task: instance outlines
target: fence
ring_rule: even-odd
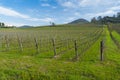
[[[102,31],[100,30],[98,30],[94,32],[89,33],[91,34],[85,35],[85,37],[76,39],[70,38],[60,39],[62,40],[53,38],[51,39],[45,39],[41,40],[36,38],[38,37],[34,37],[33,39],[28,38],[28,39],[21,38],[18,34],[17,37],[13,38],[11,38],[11,37],[7,35],[3,36],[1,42],[2,40],[2,45],[0,49],[1,52],[18,52],[18,51],[22,53],[22,52],[24,53],[28,51],[28,54],[32,53],[32,55],[34,55],[38,54],[43,56],[44,57],[58,57],[63,54],[67,53],[68,51],[72,51],[73,53],[72,58],[70,59],[75,60],[76,60],[82,56],[82,55],[86,50],[90,48],[90,47],[94,42],[98,40],[101,35]],[[101,47],[101,62],[103,59],[103,46],[101,45],[102,49]]]

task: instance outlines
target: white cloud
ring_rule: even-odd
[[[67,7],[68,8],[64,8],[63,11],[67,11],[72,12],[70,13],[74,15],[70,17],[79,17],[77,16],[84,18],[89,19],[93,17],[102,16],[111,16],[115,14],[119,11],[120,11],[120,5],[119,7],[120,3],[120,0],[114,1],[116,0],[59,0],[59,4],[63,6],[63,7]],[[69,20],[72,20],[72,18],[69,18]],[[82,13],[80,12],[81,10],[82,12]],[[77,11],[79,12],[74,12]],[[74,7],[74,11],[73,9]]]
[[[113,11],[120,10],[120,6],[113,6],[115,7],[111,7],[110,10],[115,10]]]
[[[107,6],[116,5],[120,3],[120,0],[115,1],[117,0],[83,0],[79,2],[79,6],[83,7],[90,6],[90,7],[93,6],[98,6],[102,7],[103,6]]]
[[[54,19],[50,18],[38,19],[40,18],[30,18],[27,20],[33,21],[37,21],[48,22],[52,21],[53,23]]]
[[[106,16],[112,16],[118,12],[115,10],[120,10],[120,8],[116,9],[118,8],[113,7],[111,8],[110,8],[107,10],[103,12],[95,13],[90,13],[83,15],[84,18],[89,19],[93,18],[94,17],[103,16],[101,17]]]
[[[18,26],[16,27],[21,26],[26,25],[22,23],[18,23],[10,22],[4,22],[6,26]]]
[[[78,8],[88,6],[93,6],[98,5],[98,3],[102,0],[93,0],[95,1],[91,0],[58,0],[59,4],[63,6],[63,7],[72,8]]]
[[[75,17],[69,17],[68,16],[67,21],[70,21],[75,20]]]
[[[29,16],[25,15],[11,9],[3,7],[0,6],[0,14],[7,16],[17,17],[22,18],[31,18]]]
[[[79,12],[75,12],[74,15],[76,16],[80,16],[80,13]]]
[[[75,4],[69,1],[65,2],[62,4],[62,6],[70,8],[75,8],[76,7]]]
[[[54,9],[58,8],[56,6],[52,6],[53,10]]]
[[[120,6],[115,6],[110,8],[104,12],[97,13],[95,16],[111,16],[115,14],[119,11],[120,11]]]
[[[101,12],[94,15],[95,16],[111,16],[117,12],[110,10],[109,10],[105,12]]]
[[[82,0],[79,4],[79,6],[85,7],[86,6],[94,6],[98,5],[99,2],[100,4],[100,0],[93,0],[95,1],[91,0]]]
[[[46,7],[52,6],[50,4],[46,3],[42,4],[41,5],[41,6]]]
[[[114,1],[116,0],[58,0],[58,3],[64,7],[73,8],[87,7],[90,6],[88,7],[99,6],[101,7],[104,6],[116,5],[120,3],[120,0]]]
[[[70,10],[66,9],[63,9],[64,12],[65,10],[65,12]]]
[[[40,21],[44,22],[55,21],[51,18],[45,18],[41,19],[37,18],[33,18],[27,15],[22,14],[12,9],[7,8],[3,7],[0,6],[0,14],[7,16],[15,17],[20,18],[31,21]]]
[[[47,3],[44,3],[40,5],[43,7],[50,7],[54,9],[58,8],[55,6],[53,6]]]

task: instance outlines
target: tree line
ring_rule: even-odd
[[[0,26],[1,28],[5,27],[5,24],[1,22],[0,21]]]
[[[0,22],[0,23],[0,28],[14,28],[16,26],[8,26],[4,24],[6,23]]]
[[[113,17],[107,16],[101,17],[103,16],[101,16],[96,17],[98,18],[94,17],[91,19],[91,23],[100,24],[115,23],[120,23],[120,12],[116,13],[118,14],[111,16]]]

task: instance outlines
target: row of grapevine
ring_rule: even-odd
[[[57,37],[48,37],[42,38],[42,36],[39,37],[34,35],[35,36],[27,35],[29,34],[25,35],[22,35],[21,37],[21,33],[12,33],[11,35],[5,34],[1,34],[0,45],[1,45],[0,47],[0,51],[3,52],[14,52],[25,53],[23,54],[27,53],[27,55],[36,55],[38,54],[42,56],[43,57],[59,57],[61,55],[66,53],[66,54],[70,52],[71,51],[73,55],[73,56],[71,55],[73,59],[77,57],[78,57],[84,53],[84,51],[90,47],[100,36],[102,32],[102,29],[98,29],[93,30],[88,32],[90,33],[81,32],[80,31],[78,35],[81,35],[76,37],[78,38],[71,37],[67,38],[69,37],[63,38],[59,37],[55,38]],[[76,51],[77,49],[77,53]],[[76,46],[78,47],[75,47]]]

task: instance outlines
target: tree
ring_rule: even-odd
[[[53,28],[55,25],[55,23],[54,22],[50,22],[50,24]]]
[[[0,27],[2,27],[2,23],[0,21]]]
[[[91,20],[91,23],[97,23],[97,21],[95,17],[94,16]]]
[[[116,18],[116,15],[113,15],[113,18]]]
[[[5,24],[3,23],[1,23],[1,27],[5,27]]]
[[[117,18],[120,18],[120,12],[117,13]]]
[[[91,23],[97,23],[101,24],[114,23],[120,23],[120,12],[118,12],[117,15],[113,15],[112,17],[108,16],[104,16],[103,18],[100,16],[97,17],[97,20],[95,17],[91,19]]]
[[[103,21],[101,16],[98,16],[97,18],[97,22],[100,24],[102,24],[102,20]]]
[[[98,22],[100,20],[102,20],[102,18],[103,17],[99,16],[97,18]]]
[[[55,26],[55,24],[56,23],[52,22],[52,26]]]
[[[2,22],[0,22],[0,28],[4,28],[5,26],[6,25]]]

